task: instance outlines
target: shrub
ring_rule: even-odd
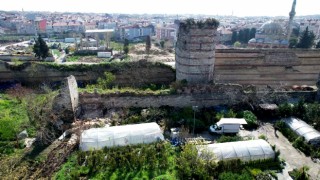
[[[212,179],[212,177],[215,172],[216,165],[213,160],[214,160],[213,156],[206,159],[206,160],[199,157],[198,155],[198,151],[195,146],[194,146],[190,144],[186,144],[183,148],[178,158],[177,159],[177,165],[178,175],[180,179]]]
[[[287,127],[284,121],[277,121],[275,125],[275,128],[279,130],[290,142],[292,142],[298,138],[298,135],[292,131],[292,130]]]
[[[257,117],[250,111],[246,111],[248,110],[244,111],[243,112],[243,118],[246,120],[247,124],[246,126],[249,128],[256,128],[258,125]]]
[[[222,135],[219,139],[215,140],[219,143],[230,142],[243,141],[243,138],[240,136],[228,136]]]
[[[228,172],[224,172],[220,174],[218,179],[221,180],[252,180],[254,179],[250,174],[248,171],[244,170],[243,169],[242,173],[236,173]]]
[[[311,151],[312,147],[310,145],[306,144],[306,143],[303,137],[298,137],[297,139],[296,137],[296,141],[295,139],[292,145],[294,145],[292,146],[302,151],[306,156],[310,156],[312,154],[310,154],[312,150]]]
[[[320,104],[316,103],[312,103],[314,104],[306,104],[307,108],[305,108],[306,111],[303,118],[305,121],[311,124],[314,124],[314,127],[319,130],[320,130]]]
[[[206,130],[206,126],[205,126],[204,122],[198,119],[197,120],[196,118],[194,123],[194,119],[187,119],[187,125],[189,128],[190,133],[193,129],[195,123],[195,133],[198,133],[203,131]]]
[[[218,122],[221,118],[235,118],[237,116],[237,112],[236,114],[232,109],[227,110],[229,111],[222,111],[217,113],[215,117],[215,118]]]
[[[304,105],[304,101],[300,100],[297,104],[294,105],[293,110],[293,115],[299,118],[303,119],[306,112],[305,106]]]
[[[291,171],[289,173],[290,176],[294,178],[292,179],[303,180],[309,180],[310,178],[307,172],[309,169],[309,167],[305,166],[304,166],[299,169],[294,169]]]
[[[266,136],[262,134],[262,136],[261,134],[258,138],[260,139],[267,140],[267,137]]]
[[[104,74],[104,78],[98,78],[97,83],[97,87],[104,89],[110,88],[111,87],[111,83],[116,79],[115,75],[114,75],[110,72],[105,72]]]
[[[278,113],[277,111],[278,116],[282,117],[283,118],[289,117],[292,116],[293,112],[293,107],[288,103],[284,103],[286,104],[281,104],[278,109]]]

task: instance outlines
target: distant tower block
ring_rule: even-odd
[[[213,80],[213,76],[215,57],[215,40],[217,28],[219,26],[219,22],[214,19],[208,19],[205,21],[195,21],[192,19],[188,19],[180,23],[179,28],[177,40],[175,53],[176,67],[176,80],[187,80],[188,83],[194,84],[201,83],[205,83],[209,82]]]

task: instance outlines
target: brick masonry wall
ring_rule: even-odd
[[[315,85],[320,71],[320,50],[308,50],[286,49],[221,49],[216,51],[216,56],[214,74],[214,81],[217,83],[235,83],[245,85],[252,84],[258,86],[264,86],[268,85],[274,87],[281,86],[304,85]]]

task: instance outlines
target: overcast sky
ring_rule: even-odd
[[[145,13],[152,14],[197,14],[220,15],[228,15],[243,16],[288,16],[293,0],[1,0],[0,10],[7,10],[5,11],[14,10],[35,11],[80,12],[111,13],[134,13],[141,14]],[[296,14],[297,16],[306,15],[320,14],[320,0],[297,0]]]

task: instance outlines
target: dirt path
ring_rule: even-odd
[[[276,133],[278,137],[276,137],[273,126],[271,124],[267,123],[260,128],[258,130],[259,134],[265,134],[267,137],[269,143],[273,145],[276,145],[276,149],[280,149],[280,158],[284,159],[288,165],[288,169],[289,171],[293,169],[294,168],[300,168],[305,165],[309,167],[311,169],[307,172],[310,174],[311,178],[315,180],[320,179],[320,164],[314,163],[311,159],[310,157],[306,157],[303,153],[295,149],[287,139],[278,131]]]

